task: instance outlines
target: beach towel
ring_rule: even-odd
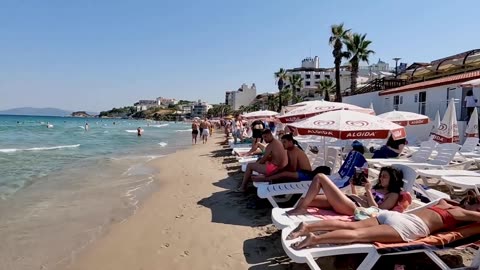
[[[334,211],[330,210],[321,209],[314,207],[309,207],[307,210],[308,214],[319,218],[325,220],[331,220],[350,221],[354,221],[354,220],[353,216],[339,214]]]

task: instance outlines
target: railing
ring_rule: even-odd
[[[382,78],[380,79],[375,79],[368,83],[367,85],[356,90],[352,95],[360,94],[378,91],[394,88],[406,85],[409,84],[407,80],[391,78],[385,79],[387,78]]]

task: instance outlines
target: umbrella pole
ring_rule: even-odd
[[[326,163],[326,151],[327,149],[325,136],[322,136],[323,140],[324,150],[324,164],[323,164],[325,167]]]

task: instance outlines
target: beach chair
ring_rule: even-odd
[[[388,161],[384,161],[380,162],[380,166],[390,166],[394,164],[403,164],[416,169],[457,169],[459,168],[464,169],[468,169],[471,165],[471,161],[467,160],[459,163],[452,163],[452,162],[460,147],[458,144],[450,143],[444,144],[439,144],[436,148],[437,155],[432,159],[425,162],[398,160],[393,159]]]
[[[474,190],[478,196],[479,194],[480,196],[479,186],[480,188],[480,175],[476,176],[445,176],[441,177],[441,180],[449,187],[451,192],[455,192],[466,193],[467,190]],[[456,187],[461,188],[460,190],[456,190],[452,187]]]
[[[294,208],[283,208],[275,207],[272,210],[271,218],[272,216],[272,222],[278,229],[282,229],[289,226],[292,226],[301,222],[311,223],[322,219],[322,215],[310,214],[311,213],[300,215],[287,215],[286,212]],[[395,165],[395,169],[396,168],[402,171],[403,175],[404,186],[403,190],[406,192],[410,192],[413,196],[414,192],[414,188],[417,175],[413,169],[403,165]],[[425,204],[417,200],[412,200],[412,204],[409,209],[417,208]],[[312,211],[313,214],[317,211]],[[369,174],[370,177],[370,171]]]
[[[417,162],[422,163],[427,162],[435,148],[437,144],[436,142],[432,141],[425,141],[427,142],[422,142],[420,147],[417,151],[413,152],[409,158],[402,158],[380,159],[367,159],[367,161],[370,167],[380,167],[382,162]]]
[[[445,176],[480,176],[480,173],[476,171],[464,170],[455,170],[433,169],[429,169],[425,170],[417,169],[416,171],[418,175],[422,180],[425,186],[426,185],[430,185],[429,178],[437,179],[437,182],[432,185],[437,185],[441,182],[441,178]]]
[[[340,255],[366,253],[367,255],[357,269],[365,270],[373,268],[381,256],[391,256],[416,253],[425,253],[440,269],[445,270],[452,269],[433,251],[442,249],[455,248],[462,245],[466,242],[471,243],[477,240],[480,229],[479,222],[475,224],[458,228],[452,231],[448,232],[437,233],[433,235],[410,243],[384,244],[379,243],[371,244],[321,245],[315,247],[298,250],[291,248],[292,244],[302,239],[287,240],[287,236],[294,230],[295,226],[290,226],[283,229],[281,237],[282,246],[286,254],[296,263],[305,263],[313,270],[322,270],[315,260],[321,257],[336,256]],[[480,265],[480,252],[477,250],[473,259],[471,265],[468,269],[479,269]],[[467,269],[465,268],[455,268],[458,269]],[[423,207],[431,205],[429,204]]]

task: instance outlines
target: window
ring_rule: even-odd
[[[331,78],[330,75],[325,75],[325,79],[330,79]]]
[[[320,81],[315,81],[315,85],[319,85],[320,83]]]
[[[394,96],[393,101],[393,107],[396,111],[397,110],[399,109],[399,105],[403,103],[403,97],[398,95],[396,96]]]
[[[306,79],[310,79],[311,75],[310,74],[306,74]]]
[[[320,75],[318,73],[316,76],[315,74],[315,79],[320,79]]]
[[[305,86],[310,86],[310,81],[306,81],[305,84]]]

